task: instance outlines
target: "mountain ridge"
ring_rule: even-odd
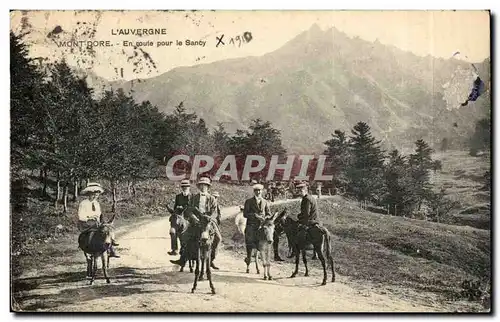
[[[467,107],[448,111],[443,100],[443,85],[458,67],[467,69],[470,64],[456,59],[446,59],[429,56],[423,57],[376,41],[372,42],[349,36],[335,28],[330,28],[324,31],[313,26],[274,51],[261,56],[237,58],[185,67],[178,67],[155,77],[124,82],[109,82],[112,88],[121,88],[130,93],[139,101],[148,100],[165,112],[170,112],[181,101],[206,121],[208,126],[213,127],[219,122],[224,123],[229,131],[233,132],[238,128],[245,128],[251,118],[260,118],[271,121],[276,128],[282,131],[284,145],[289,151],[320,150],[336,128],[348,132],[357,121],[366,121],[372,128],[373,134],[388,146],[406,146],[418,138],[423,138],[435,145],[444,136],[456,137],[464,141],[474,128],[474,121],[489,114],[489,93]],[[477,66],[489,81],[489,58]]]

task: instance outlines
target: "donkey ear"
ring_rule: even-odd
[[[111,219],[109,220],[107,224],[112,224],[114,221],[116,214],[117,213],[113,213],[113,215]]]
[[[174,214],[174,210],[167,205],[166,207],[168,212],[171,214]]]

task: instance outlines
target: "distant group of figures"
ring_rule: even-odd
[[[302,183],[295,183],[292,181],[284,182],[280,181],[276,182],[272,181],[270,182],[265,182],[263,185],[266,192],[265,198],[273,202],[280,197],[284,199],[294,198],[300,195],[300,188],[297,187],[297,185]],[[321,182],[316,182],[314,190],[319,199],[321,197],[322,193],[323,186]]]
[[[296,256],[296,269],[292,277],[297,275],[300,251],[302,253],[307,275],[308,275],[305,253],[306,247],[311,246],[323,265],[324,275],[323,286],[327,280],[325,261],[325,256],[332,270],[332,282],[335,278],[332,258],[330,252],[330,233],[318,220],[317,201],[309,192],[308,183],[299,183],[294,187],[302,196],[301,211],[296,220],[288,216],[286,209],[280,213],[271,214],[270,201],[263,198],[264,186],[254,181],[252,187],[254,196],[246,200],[242,209],[246,224],[244,233],[247,255],[244,260],[247,265],[247,273],[254,254],[258,274],[257,252],[261,253],[265,279],[272,279],[269,269],[270,265],[271,246],[274,250],[274,260],[283,261],[278,252],[279,237],[285,232],[291,251],[290,257]],[[182,180],[180,184],[181,192],[176,195],[173,208],[166,206],[169,213],[171,248],[168,254],[173,256],[180,255],[180,259],[170,261],[180,266],[182,271],[187,263],[192,273],[195,263],[195,279],[192,292],[196,289],[197,281],[204,279],[205,272],[213,293],[215,292],[211,277],[211,269],[219,270],[215,262],[222,237],[220,228],[222,216],[217,192],[210,192],[211,180],[207,177],[201,177],[197,182],[198,193],[192,194],[190,190],[191,184],[189,180]],[[79,244],[87,259],[87,277],[93,282],[97,268],[96,259],[102,258],[103,272],[108,283],[106,268],[109,264],[109,257],[119,257],[113,247],[118,245],[110,226],[114,218],[108,223],[104,223],[97,198],[104,190],[98,183],[90,183],[81,193],[90,195],[89,199],[84,200],[80,203],[78,224],[80,231]],[[275,186],[270,185],[267,190],[272,192]]]

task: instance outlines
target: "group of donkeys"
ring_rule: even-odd
[[[301,230],[298,222],[289,216],[286,207],[282,212],[277,212],[270,216],[266,217],[256,232],[258,243],[254,245],[247,245],[247,256],[245,260],[247,267],[246,272],[249,273],[250,259],[255,257],[256,270],[259,275],[258,254],[260,253],[264,270],[264,280],[271,280],[270,267],[273,240],[275,233],[275,229],[286,234],[290,249],[295,255],[295,269],[290,278],[297,276],[301,253],[305,268],[305,276],[309,275],[306,257],[306,251],[312,245],[314,251],[323,266],[323,277],[322,286],[327,284],[327,265],[331,268],[332,277],[331,281],[335,282],[335,275],[333,259],[331,251],[331,234],[326,230],[322,230],[312,227],[307,230]],[[187,214],[194,209],[188,206],[180,213],[176,213],[172,209],[167,208],[182,233],[190,229],[192,237],[191,241],[184,246],[184,251],[188,260],[190,271],[193,272],[193,265],[195,266],[194,273],[194,282],[191,292],[195,291],[198,281],[203,280],[205,272],[208,280],[212,294],[215,294],[215,288],[213,284],[210,265],[211,261],[211,252],[214,236],[211,217],[205,215],[197,216],[198,220],[189,220],[185,218],[195,218]],[[106,270],[109,266],[109,258],[108,253],[111,242],[112,223],[115,218],[114,214],[110,221],[101,223],[98,227],[82,232],[78,238],[79,248],[83,251],[87,261],[87,276],[92,284],[95,279],[98,259],[102,260],[102,270],[107,283],[111,283]],[[184,267],[179,270],[183,271]]]

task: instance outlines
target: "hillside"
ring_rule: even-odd
[[[324,31],[314,26],[277,50],[262,56],[233,59],[189,67],[180,67],[153,78],[124,82],[112,83],[113,88],[121,87],[130,92],[140,101],[147,99],[164,111],[169,112],[182,100],[187,108],[204,118],[209,126],[215,126],[217,122],[224,122],[229,131],[245,127],[250,119],[259,117],[270,121],[282,132],[284,144],[290,151],[300,151],[323,150],[322,142],[329,138],[334,129],[349,130],[357,121],[365,121],[369,123],[375,135],[386,142],[386,146],[394,145],[400,147],[410,146],[414,140],[421,137],[431,143],[438,143],[445,135],[457,144],[470,136],[474,127],[474,121],[489,114],[489,94],[482,96],[478,101],[463,108],[448,110],[443,99],[443,85],[449,82],[456,68],[467,69],[471,67],[468,63],[455,59],[440,59],[429,56],[421,57],[394,47],[350,37],[334,28]],[[487,84],[489,79],[489,59],[477,65],[481,75]]]

